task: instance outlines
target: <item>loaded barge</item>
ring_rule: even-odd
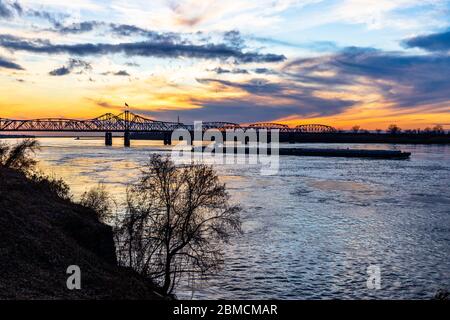
[[[350,149],[328,149],[306,148],[280,148],[279,153],[281,155],[308,156],[335,157],[347,157],[364,158],[387,159],[408,159],[412,153],[392,150],[372,150]]]
[[[362,158],[385,159],[392,159],[396,160],[409,159],[411,154],[410,152],[405,152],[393,150],[378,150],[356,149],[341,149],[307,148],[278,148],[278,154],[284,156],[306,156],[329,157],[339,157]],[[217,150],[223,150],[223,153],[258,154],[262,153],[270,155],[271,151],[270,147],[266,149],[259,149],[246,146],[247,147],[222,148]],[[196,147],[192,148],[191,152],[204,152],[206,147]],[[219,152],[214,149],[211,151],[207,151],[212,153]]]

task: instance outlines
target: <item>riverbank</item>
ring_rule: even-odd
[[[0,299],[162,299],[157,287],[151,282],[132,271],[117,265],[114,242],[111,227],[99,222],[93,211],[58,196],[44,184],[38,183],[26,178],[23,174],[9,169],[0,168],[0,269],[2,273],[0,277]],[[81,270],[81,290],[69,290],[66,285],[67,277],[66,271],[69,265],[78,265]]]

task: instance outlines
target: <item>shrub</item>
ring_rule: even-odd
[[[115,201],[103,184],[100,184],[83,193],[80,200],[80,204],[95,211],[100,221],[108,222],[108,218],[111,218],[113,211],[117,206]]]
[[[29,175],[29,177],[32,181],[37,184],[44,188],[46,188],[56,195],[58,197],[64,200],[71,200],[72,196],[70,190],[70,188],[66,182],[62,178],[58,178],[53,176],[46,175],[40,172],[34,172]]]

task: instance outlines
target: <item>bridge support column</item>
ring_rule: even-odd
[[[291,144],[295,143],[295,135],[291,133],[288,133],[288,135],[289,143]]]
[[[124,136],[124,146],[126,147],[130,147],[131,143],[130,142],[130,133],[129,131],[125,131]]]
[[[171,132],[167,132],[165,133],[164,134],[164,145],[172,145],[171,134],[172,136]]]
[[[110,132],[106,132],[105,135],[105,145],[108,146],[112,146],[112,133]]]

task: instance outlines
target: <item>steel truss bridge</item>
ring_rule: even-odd
[[[47,118],[24,120],[20,120],[0,118],[0,131],[27,132],[106,132],[105,141],[108,145],[112,143],[112,132],[125,132],[125,145],[129,144],[129,132],[146,132],[159,133],[163,135],[166,143],[166,136],[177,129],[185,129],[189,131],[194,131],[194,126],[176,122],[169,122],[159,121],[143,117],[128,111],[116,115],[108,113],[92,119],[83,120],[56,118]],[[233,129],[238,129],[271,130],[276,129],[283,133],[332,133],[337,131],[334,127],[318,124],[306,124],[291,128],[284,124],[270,123],[258,123],[246,125],[240,125],[235,123],[225,122],[202,122],[202,130],[215,129],[222,131]]]

